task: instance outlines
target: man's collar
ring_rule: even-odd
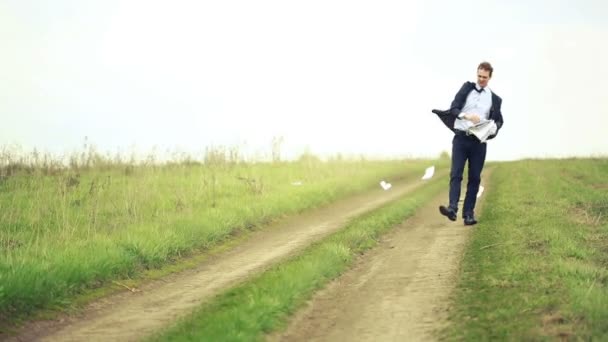
[[[482,93],[484,91],[486,91],[491,92],[490,88],[488,86],[484,87],[485,88],[480,87],[478,83],[477,84],[476,82],[474,86],[477,91],[477,92]]]

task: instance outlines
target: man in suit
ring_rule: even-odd
[[[457,220],[458,204],[460,198],[462,177],[465,165],[468,160],[468,180],[462,215],[465,225],[473,225],[477,223],[474,215],[474,211],[481,178],[481,173],[485,162],[487,145],[469,132],[469,128],[483,120],[494,120],[497,130],[493,135],[489,136],[487,140],[495,138],[503,124],[501,109],[502,99],[487,87],[493,73],[493,68],[489,62],[481,62],[477,69],[477,83],[465,82],[456,95],[448,111],[433,110],[448,128],[454,132],[452,143],[451,168],[450,175],[449,200],[448,206],[439,206],[440,213],[452,221]]]

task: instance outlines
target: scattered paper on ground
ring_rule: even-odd
[[[425,170],[425,173],[421,179],[424,180],[430,179],[434,175],[435,167],[433,166],[429,167]]]
[[[385,190],[389,190],[392,186],[393,185],[389,183],[384,181],[383,179],[380,183],[380,186]]]

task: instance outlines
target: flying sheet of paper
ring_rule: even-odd
[[[478,199],[481,196],[484,190],[484,187],[481,185],[480,184],[478,192],[476,196]]]
[[[423,175],[421,179],[424,180],[431,179],[434,174],[435,168],[434,166],[430,166],[432,167],[428,167],[425,171],[425,174]]]
[[[389,190],[392,186],[393,185],[389,183],[384,181],[383,179],[380,183],[380,186],[385,190]]]

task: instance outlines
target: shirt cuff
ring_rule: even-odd
[[[465,113],[460,113],[458,116],[459,119],[464,119],[464,116],[467,114]]]

